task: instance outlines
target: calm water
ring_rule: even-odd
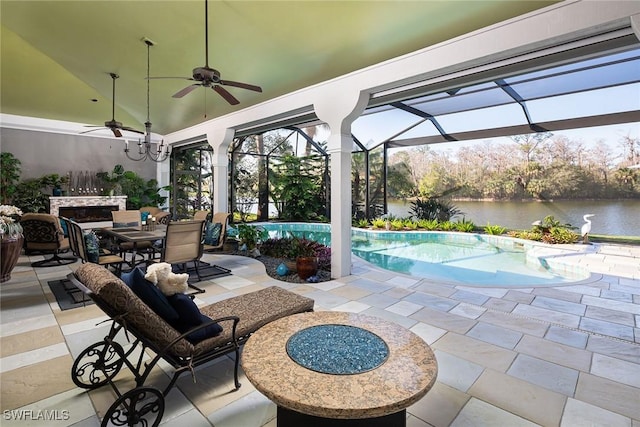
[[[541,220],[546,216],[551,215],[563,223],[568,223],[579,229],[584,223],[582,216],[586,214],[596,214],[591,218],[593,234],[640,236],[640,200],[625,200],[623,201],[569,201],[547,202],[504,202],[462,201],[453,203],[464,213],[465,218],[480,226],[489,223],[515,229],[529,229],[534,221]],[[406,217],[410,215],[411,203],[400,201],[389,201],[389,213],[399,217]]]

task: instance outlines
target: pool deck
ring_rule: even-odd
[[[575,426],[592,425],[640,427],[640,247],[608,244],[572,248],[562,261],[590,269],[593,278],[580,284],[516,289],[455,285],[384,271],[354,257],[351,276],[317,284],[291,284],[268,277],[260,261],[232,255],[206,255],[202,258],[232,270],[233,275],[199,283],[207,292],[196,297],[197,304],[205,304],[275,284],[315,299],[316,309],[355,312],[384,318],[414,331],[433,347],[439,366],[438,380],[430,393],[408,408],[408,427],[445,426]],[[41,258],[22,256],[10,280],[0,285],[1,319],[0,357],[2,410],[23,409],[33,412],[3,412],[2,426],[98,426],[99,416],[115,399],[108,387],[88,393],[74,386],[69,373],[73,358],[89,344],[101,340],[109,326],[98,323],[106,318],[95,305],[61,312],[46,282],[63,278],[80,264],[51,268],[30,268],[29,263]],[[163,425],[234,427],[276,427],[276,407],[241,376],[242,387],[233,394],[233,361],[227,357],[198,368],[196,384],[185,374],[169,394]],[[58,411],[59,421],[13,421],[7,417],[32,416],[45,409]],[[151,382],[166,383],[171,369],[164,365],[153,373]],[[130,376],[122,372],[122,381]]]

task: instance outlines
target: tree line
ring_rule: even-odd
[[[540,133],[511,137],[511,142],[498,144],[489,142],[459,148],[455,151],[437,151],[428,146],[421,146],[398,152],[390,156],[387,174],[388,195],[395,198],[426,197],[447,193],[456,198],[508,200],[533,198],[539,200],[562,199],[603,199],[640,198],[640,169],[631,167],[640,164],[640,140],[627,136],[619,141],[620,150],[616,151],[604,141],[597,141],[593,148],[588,148],[584,143],[548,133]]]

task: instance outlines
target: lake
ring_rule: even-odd
[[[530,229],[534,221],[541,220],[546,216],[551,215],[562,223],[567,223],[580,229],[584,222],[582,218],[584,214],[595,214],[592,218],[592,234],[635,236],[640,236],[640,200],[577,200],[576,201],[532,202],[498,201],[494,202],[484,201],[456,201],[452,203],[463,212],[465,218],[479,226],[489,223],[515,229]],[[388,212],[397,217],[410,217],[411,202],[400,201],[388,201]],[[454,220],[463,219],[457,216]]]

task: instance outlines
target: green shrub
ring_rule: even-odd
[[[417,222],[410,219],[404,219],[403,221],[403,225],[405,229],[411,230],[415,230],[418,228],[418,224]]]
[[[455,228],[457,231],[464,232],[473,232],[475,229],[475,225],[472,221],[467,221],[463,219],[463,220],[456,223],[455,224]]]
[[[438,222],[438,229],[445,231],[451,231],[456,230],[456,223],[449,221]]]
[[[569,244],[577,242],[580,236],[576,233],[564,227],[552,227],[549,233],[542,235],[542,241],[546,243],[557,244]]]
[[[404,221],[401,219],[395,219],[390,221],[392,230],[403,230],[404,228]]]
[[[355,226],[359,228],[368,228],[369,226],[370,225],[368,220],[366,219],[360,219],[355,221]]]
[[[374,229],[384,229],[386,226],[386,219],[380,218],[376,218],[372,220],[372,225]]]
[[[430,231],[436,230],[438,227],[438,221],[434,219],[432,220],[425,219],[421,219],[417,221],[417,224],[419,228],[424,229]]]
[[[506,228],[498,225],[492,225],[488,223],[487,224],[484,228],[484,232],[487,234],[492,235],[501,235],[505,233],[506,232]]]

